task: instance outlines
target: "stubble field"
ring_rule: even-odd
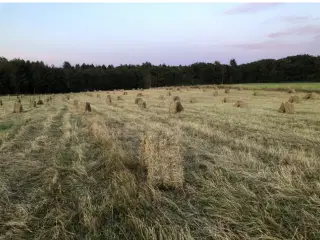
[[[139,91],[133,90],[124,95],[122,91],[110,92],[112,104],[106,102],[107,92],[55,94],[52,101],[34,108],[29,106],[29,96],[23,96],[21,100],[24,109],[23,113],[12,113],[15,97],[1,97],[3,104],[0,108],[0,239],[210,239],[320,239],[320,98],[303,100],[304,93],[292,94],[300,96],[301,102],[295,104],[295,114],[285,114],[277,112],[281,103],[287,101],[291,94],[277,91],[260,91],[255,97],[252,90],[231,90],[228,95],[220,88],[217,96],[213,96],[214,89],[182,89],[182,91],[171,91],[172,96],[167,96],[167,89],[157,89]],[[168,109],[173,96],[180,96],[184,111],[178,114],[169,114]],[[136,95],[141,92],[147,108],[139,108],[135,101]],[[247,101],[248,107],[238,109],[232,105],[238,100]],[[84,102],[91,103],[92,112],[84,112]],[[223,103],[222,99],[227,96],[231,102]],[[160,95],[164,95],[164,100],[159,99]],[[117,100],[118,95],[124,100]],[[190,103],[191,97],[196,102]],[[75,100],[80,103],[76,107]]]

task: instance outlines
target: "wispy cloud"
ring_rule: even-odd
[[[242,4],[237,6],[233,8],[229,9],[225,11],[225,14],[233,15],[234,14],[239,14],[254,13],[263,11],[273,7],[279,6],[280,5],[284,3],[244,3]]]
[[[297,36],[314,36],[320,34],[320,25],[307,25],[300,27],[296,27],[290,28],[286,30],[275,32],[268,34],[268,37],[272,38],[276,38],[290,36],[296,35]]]
[[[320,17],[303,16],[299,15],[301,16],[296,15],[298,16],[291,15],[293,16],[280,16],[275,18],[269,19],[263,22],[264,24],[280,22],[291,23],[289,24],[304,23],[310,21],[315,21],[320,20]]]

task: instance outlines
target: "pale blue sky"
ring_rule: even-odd
[[[227,64],[232,57],[240,63],[266,58],[278,58],[298,54],[306,54],[320,55],[320,3],[265,4],[228,3],[178,4],[168,3],[157,4],[153,3],[85,4],[50,3],[8,4],[0,4],[0,55],[9,59],[20,58],[31,60],[41,60],[49,64],[61,65],[63,61],[69,61],[73,64],[77,63],[110,64],[140,64],[147,61],[157,64],[165,63],[170,65],[189,64],[202,61],[207,62],[220,61]]]

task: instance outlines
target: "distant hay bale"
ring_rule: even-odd
[[[218,88],[215,84],[213,87],[214,90],[218,90]]]
[[[218,96],[218,91],[214,91],[213,94],[213,96]]]
[[[295,112],[294,108],[294,104],[289,102],[284,102],[286,103],[282,103],[278,111],[281,113],[285,113],[292,114]]]
[[[165,97],[162,95],[160,95],[159,98],[161,100],[165,100]]]
[[[91,107],[89,102],[86,102],[85,105],[85,112],[91,112]]]
[[[97,94],[97,98],[100,98],[100,94]]]
[[[295,95],[293,96],[291,96],[288,101],[288,102],[293,103],[300,103],[300,99],[299,96]]]
[[[73,102],[73,105],[76,107],[78,107],[79,103],[79,101],[75,99]]]
[[[226,88],[225,91],[226,94],[229,94],[230,93],[230,89],[228,88]]]
[[[156,187],[160,189],[167,190],[171,190],[183,187],[184,181],[183,155],[181,145],[175,134],[171,132],[166,132],[162,130],[157,131],[145,133],[142,138],[141,144],[140,151],[141,162],[146,166],[147,172],[147,181],[151,186]]]
[[[33,103],[33,108],[36,108],[37,104],[36,100],[34,100]]]
[[[244,89],[242,87],[238,87],[238,91],[242,91]]]
[[[308,93],[302,98],[306,99],[315,100],[317,96],[316,97],[316,93],[312,92]]]
[[[171,92],[169,92],[171,91],[167,92],[167,96],[171,96]]]
[[[124,99],[120,96],[117,96],[117,100],[122,100]]]
[[[241,108],[245,108],[249,105],[245,102],[240,100],[241,101],[237,101],[234,105],[234,107]]]
[[[141,108],[146,108],[146,102],[141,98],[138,102],[138,106]]]
[[[290,88],[286,91],[289,93],[296,93],[295,89]]]
[[[140,100],[144,100],[140,97],[137,97],[135,100],[135,104],[138,104]]]
[[[142,97],[144,95],[142,93],[138,93],[137,96],[138,97]]]
[[[173,100],[170,102],[169,109],[169,113],[175,114],[184,111],[184,109],[180,101],[180,99],[178,100]]]
[[[227,103],[230,102],[229,98],[228,97],[224,97],[222,100],[223,103]]]
[[[207,89],[203,89],[203,92],[207,92]]]
[[[17,98],[17,102],[21,103],[21,100],[18,96]]]
[[[39,99],[37,102],[37,105],[43,105],[44,104],[43,100]]]
[[[111,95],[107,95],[106,99],[106,103],[110,105],[111,103],[112,105],[112,100]]]
[[[174,96],[173,99],[173,101],[181,101],[181,100],[179,96]]]
[[[68,94],[67,96],[67,100],[70,100],[70,96]]]
[[[126,92],[123,92],[123,95],[128,95],[128,92],[124,91]]]
[[[0,106],[3,106],[3,102],[4,101],[0,100]]]
[[[193,98],[190,98],[189,102],[192,103],[196,103],[197,102],[196,98],[192,97]]]
[[[18,102],[18,101],[14,103],[14,106],[13,113],[20,113],[24,110],[23,109],[21,102]]]

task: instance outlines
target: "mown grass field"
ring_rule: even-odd
[[[236,84],[230,86],[237,87],[242,87],[247,89],[251,89],[270,90],[280,90],[284,91],[288,89],[289,88],[293,88],[297,91],[313,91],[320,92],[320,82],[306,83],[301,82],[297,83],[260,83]]]
[[[213,96],[213,89],[182,89],[182,91],[172,91],[172,96],[167,96],[167,89],[157,89],[139,91],[133,90],[124,95],[122,91],[110,92],[113,104],[106,104],[107,92],[77,93],[65,95],[55,94],[52,101],[36,108],[29,107],[29,96],[23,96],[21,100],[24,108],[23,113],[12,113],[15,97],[1,97],[3,104],[0,109],[0,239],[182,239],[320,239],[320,98],[313,100],[303,100],[295,105],[295,114],[282,114],[277,111],[281,103],[289,99],[290,94],[278,91],[261,91],[254,97],[251,90],[232,90],[227,94],[220,88],[217,96]],[[173,96],[179,96],[185,110],[179,114],[168,114],[168,106]],[[140,91],[147,104],[145,109],[140,108],[133,102]],[[180,187],[167,189],[153,184],[163,179]],[[245,100],[249,105],[245,108],[236,108],[232,105],[238,100]],[[91,103],[92,112],[84,112],[84,102]],[[225,104],[221,100],[226,95],[231,101]],[[144,155],[149,160],[148,164],[142,160]],[[196,103],[189,103],[190,98],[196,99]],[[79,100],[79,106],[74,105],[74,100]],[[164,96],[164,100],[159,99],[160,94]],[[301,98],[305,93],[297,93]],[[124,100],[116,100],[119,95]],[[157,144],[161,141],[161,149]]]

